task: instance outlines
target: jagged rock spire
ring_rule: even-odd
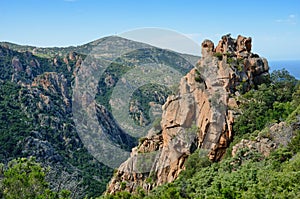
[[[140,186],[146,190],[150,190],[154,187],[161,184],[175,180],[184,168],[184,163],[188,157],[197,147],[207,151],[209,158],[213,161],[217,161],[221,159],[230,143],[233,137],[234,109],[238,107],[234,96],[246,91],[267,80],[269,67],[266,59],[262,58],[255,54],[251,53],[251,38],[244,37],[239,35],[237,39],[233,39],[230,35],[225,35],[221,39],[215,49],[213,41],[207,40],[203,41],[202,46],[202,56],[196,68],[192,70],[180,80],[179,93],[175,96],[169,96],[163,108],[161,127],[161,131],[155,134],[151,133],[145,138],[141,142],[138,147],[133,149],[130,158],[121,165],[110,183],[108,187],[107,193],[114,193],[123,190],[133,192]]]

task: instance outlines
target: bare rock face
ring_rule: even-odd
[[[65,106],[70,106],[69,98],[70,98],[67,87],[67,79],[61,74],[59,74],[55,72],[47,72],[39,76],[34,79],[31,86],[35,87],[39,86],[43,87],[44,90],[47,90],[53,93],[58,93],[62,95],[64,103],[67,105]]]
[[[163,111],[161,123],[161,131],[154,133],[150,131],[147,137],[140,139],[140,143],[138,147],[133,148],[130,158],[121,165],[108,186],[107,193],[113,194],[119,191],[125,190],[133,193],[139,186],[148,191],[158,185],[175,180],[184,168],[184,164],[189,155],[194,152],[195,149],[200,148],[207,151],[209,158],[213,161],[217,161],[221,159],[230,143],[233,137],[234,109],[238,106],[234,96],[242,92],[248,91],[252,87],[267,80],[268,74],[268,64],[266,60],[258,56],[251,53],[251,38],[248,38],[240,36],[236,39],[231,38],[230,35],[224,35],[215,49],[213,42],[209,40],[205,40],[202,44],[202,57],[199,61],[195,69],[192,69],[186,76],[181,79],[179,89],[178,95],[174,96],[169,96],[166,102],[163,106]]]
[[[281,123],[276,123],[271,126],[268,128],[266,128],[259,133],[255,140],[251,140],[243,139],[232,148],[232,155],[233,157],[237,155],[238,151],[246,148],[246,149],[254,151],[259,153],[266,157],[270,155],[270,153],[281,145],[286,147],[291,140],[295,135],[294,131],[298,128],[294,128],[293,126],[289,125],[285,122],[279,122]]]
[[[267,138],[263,138],[257,137],[256,140],[252,140],[242,139],[239,143],[234,146],[233,145],[232,154],[233,157],[236,156],[238,151],[246,148],[260,153],[266,157],[269,156],[270,152],[277,148],[278,146],[271,140]]]
[[[205,57],[213,54],[214,48],[214,43],[212,41],[208,40],[204,40],[202,43],[202,50],[201,52],[203,57]]]
[[[247,38],[240,35],[239,35],[237,39],[237,51],[238,53],[246,51],[248,53],[252,52],[251,51],[252,46],[251,44],[252,40],[251,37],[249,37]]]
[[[23,71],[23,67],[18,58],[16,57],[15,56],[12,60],[12,65],[15,71]]]
[[[68,57],[70,61],[71,60],[75,60],[76,59],[76,55],[78,55],[74,52],[70,52]]]

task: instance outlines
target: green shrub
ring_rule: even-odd
[[[155,118],[152,124],[153,128],[156,130],[161,130],[161,123],[160,125],[162,118],[160,117],[156,117],[158,118]]]
[[[292,97],[296,84],[293,77],[292,77],[287,73],[283,70],[282,72],[278,71],[271,74],[271,84],[262,84],[258,86],[257,90],[251,90],[240,97],[241,106],[240,104],[241,115],[236,118],[234,125],[234,130],[237,135],[251,133],[256,130],[262,130],[265,126],[267,124],[274,121],[284,121],[286,118],[288,122],[295,121],[296,115],[298,115],[299,110],[292,102],[293,98]],[[293,114],[293,110],[295,110]]]
[[[201,78],[199,76],[195,76],[195,81],[197,82],[201,82]]]
[[[146,137],[142,137],[140,138],[139,139],[139,144],[142,144],[145,140],[149,139]]]
[[[49,189],[49,183],[46,182],[45,177],[45,170],[39,165],[41,164],[36,163],[34,158],[19,158],[8,163],[8,168],[4,172],[2,181],[0,181],[3,194],[4,198],[11,199],[19,198],[20,199],[25,198],[23,199],[30,198],[42,198],[59,199],[57,198],[64,199],[69,198],[70,192],[66,190],[63,190],[59,193],[54,192]]]
[[[217,52],[213,54],[215,55],[214,56],[218,58],[219,61],[220,59],[220,62],[223,58],[223,57],[222,53],[218,52]]]
[[[288,145],[288,150],[294,153],[294,154],[299,153],[300,153],[300,131],[299,128],[296,132],[296,135],[291,141]]]
[[[127,183],[125,182],[121,182],[120,187],[121,185],[121,190],[125,190],[126,186]]]
[[[227,60],[227,64],[231,64],[235,63],[235,59],[231,57],[228,57]]]
[[[186,169],[181,173],[180,177],[187,179],[193,176],[195,172],[203,168],[207,167],[211,165],[211,163],[207,156],[208,152],[202,149],[197,149],[194,153],[190,155],[186,161],[185,165]]]

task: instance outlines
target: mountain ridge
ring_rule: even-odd
[[[137,41],[134,41],[123,37],[117,36],[105,36],[107,37],[100,38],[84,44],[75,46],[57,47],[40,47],[29,45],[20,45],[16,43],[8,42],[4,41],[0,41],[0,46],[5,46],[17,51],[21,52],[25,52],[27,51],[32,52],[36,51],[35,54],[39,54],[39,51],[51,51],[50,56],[54,56],[61,53],[64,53],[72,51],[82,54],[89,54],[95,46],[96,47],[100,43],[108,39],[119,40],[125,40],[133,42],[142,44],[147,46],[147,48],[159,48],[152,45]],[[181,53],[168,49],[161,49],[164,50],[169,51],[180,54],[182,56],[189,59],[193,60],[193,62],[197,61],[198,57],[194,55],[190,55],[185,53]]]

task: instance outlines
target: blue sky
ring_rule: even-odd
[[[133,0],[129,1],[113,0],[0,0],[1,15],[0,20],[1,29],[0,34],[0,40],[23,44],[41,46],[59,46],[80,45],[105,36],[117,34],[136,28],[153,27],[170,29],[187,35],[199,43],[204,39],[211,39],[216,43],[222,35],[230,33],[235,37],[239,34],[253,37],[253,51],[271,60],[300,60],[300,0],[274,0],[228,1],[174,0]]]

